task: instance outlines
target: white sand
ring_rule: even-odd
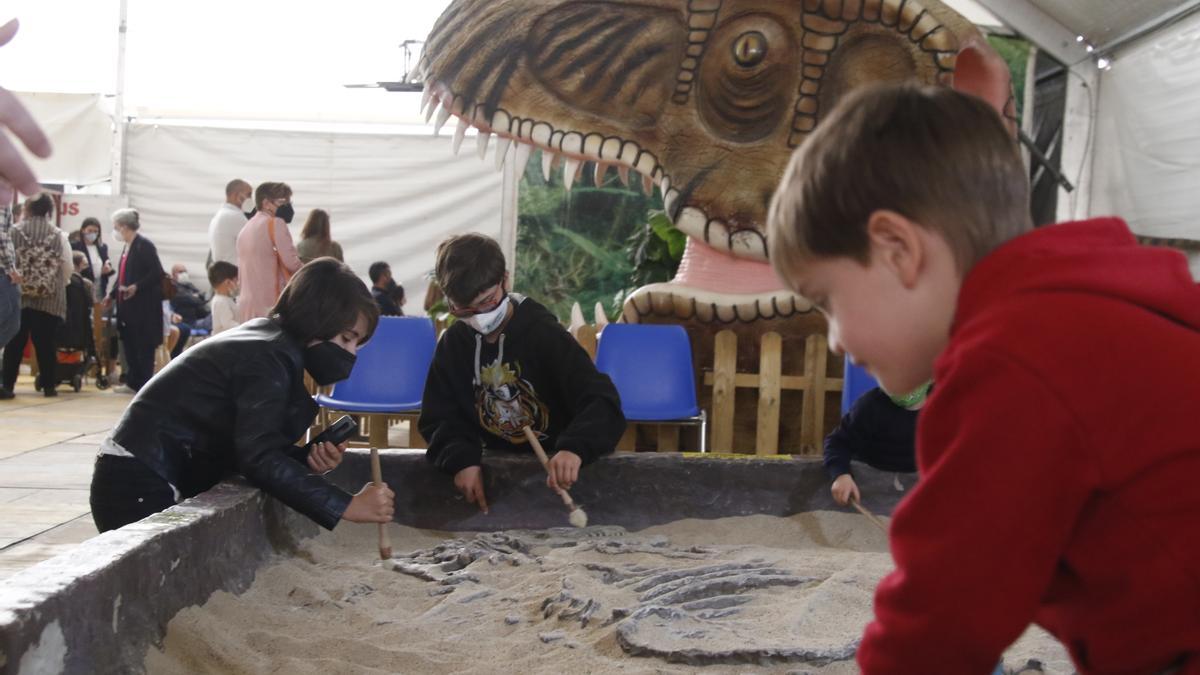
[[[484,535],[484,555],[459,571],[430,563],[432,558],[405,558],[405,553],[434,549],[448,539],[471,539],[471,535],[424,531],[396,526],[390,531],[396,559],[429,577],[421,578],[386,568],[378,559],[375,526],[341,525],[336,531],[304,542],[299,556],[282,558],[261,570],[251,589],[239,596],[216,592],[205,605],[182,610],[170,623],[162,652],[152,648],[145,661],[148,673],[685,673],[781,673],[846,674],[858,672],[851,658],[822,665],[798,662],[763,665],[723,664],[700,667],[668,662],[657,656],[630,656],[617,640],[619,631],[673,649],[763,646],[835,649],[853,643],[869,620],[873,587],[892,567],[884,536],[857,514],[819,512],[785,518],[754,516],[707,521],[686,520],[623,536],[605,536],[606,529],[572,530],[584,536],[576,545],[564,545],[559,534],[536,533],[526,536]],[[1041,632],[1029,632],[1005,660],[1009,666],[1039,657],[1049,673],[1073,672],[1060,648]],[[701,602],[686,602],[683,620],[669,626],[652,616],[633,626],[620,612],[668,599],[672,593],[700,593]],[[667,580],[679,570],[713,569],[746,566],[746,576],[707,574],[683,582]],[[705,591],[703,579],[715,588],[738,579],[779,581],[768,588]],[[702,605],[731,598],[730,593],[740,593],[736,609],[699,609]]]

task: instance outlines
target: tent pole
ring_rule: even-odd
[[[114,134],[111,155],[111,174],[112,194],[118,196],[124,194],[127,121],[125,117],[124,105],[125,101],[127,10],[128,0],[120,0],[117,60],[117,75],[114,114]]]

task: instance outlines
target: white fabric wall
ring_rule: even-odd
[[[1094,154],[1091,211],[1093,215],[1116,214],[1126,218],[1136,232],[1150,236],[1200,239],[1200,67],[1200,15],[1195,15],[1115,55],[1111,70],[1102,71]],[[1200,275],[1200,256],[1192,256],[1192,273]]]
[[[446,137],[297,132],[134,124],[129,128],[126,189],[130,204],[142,213],[143,233],[155,243],[165,268],[182,261],[201,288],[208,288],[203,265],[208,252],[207,223],[224,199],[224,185],[233,178],[242,178],[255,186],[264,181],[284,181],[292,187],[296,216],[290,228],[296,242],[310,208],[323,208],[330,212],[332,236],[343,246],[347,263],[365,279],[370,262],[389,261],[397,281],[405,286],[409,313],[419,313],[427,284],[424,274],[433,268],[436,245],[449,234],[476,231],[501,239],[502,179],[490,158],[482,163],[473,152],[454,157]]]
[[[14,92],[52,142],[53,154],[47,159],[37,158],[27,151],[22,143],[14,139],[13,144],[30,164],[39,180],[45,183],[62,183],[72,185],[86,185],[108,180],[111,174],[111,160],[113,140],[113,128],[110,114],[104,109],[102,97],[97,94],[73,94]]]

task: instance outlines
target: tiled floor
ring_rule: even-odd
[[[100,441],[117,420],[131,396],[98,390],[91,384],[78,393],[61,386],[58,398],[46,398],[34,391],[31,378],[22,377],[17,384],[15,400],[0,401],[0,581],[24,568],[68,550],[97,533],[90,516],[88,492],[94,458]]]

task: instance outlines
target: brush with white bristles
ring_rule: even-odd
[[[567,491],[561,488],[555,488],[566,506],[570,509],[569,522],[572,526],[579,528],[587,527],[587,516],[585,511],[576,505]],[[549,460],[539,441],[529,426],[525,426],[523,430],[533,449],[546,471],[550,475]]]

